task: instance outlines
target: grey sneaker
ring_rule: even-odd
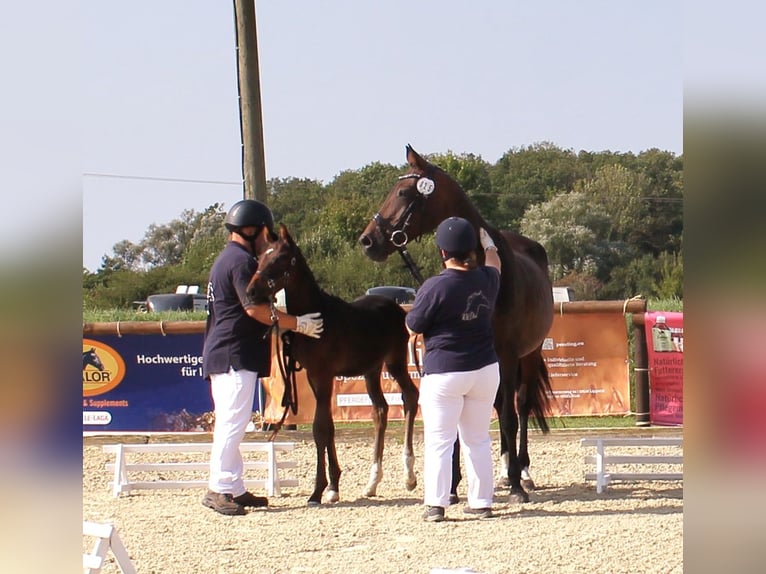
[[[474,516],[480,519],[490,518],[494,516],[491,508],[476,508],[466,507],[462,510],[465,515]]]
[[[230,494],[218,493],[208,490],[208,491],[202,500],[202,505],[214,510],[219,513],[226,515],[243,515],[247,513],[244,507],[233,500],[233,496]]]
[[[439,522],[444,521],[445,517],[445,511],[443,507],[437,506],[426,506],[423,516],[423,520],[427,522]]]

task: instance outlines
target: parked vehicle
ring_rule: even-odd
[[[575,301],[575,295],[573,287],[562,286],[564,287],[552,287],[554,303],[561,302]]]
[[[149,312],[157,312],[178,310],[199,311],[207,311],[207,298],[205,294],[199,293],[199,286],[194,286],[179,285],[176,289],[176,293],[158,294],[152,294],[147,297],[145,308]]]
[[[399,304],[409,304],[413,303],[415,299],[416,291],[414,288],[401,286],[379,286],[368,289],[365,295],[381,295],[392,299]]]

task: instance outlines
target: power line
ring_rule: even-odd
[[[207,180],[180,178],[149,176],[130,175],[106,173],[85,172],[82,176],[89,177],[95,177],[121,179],[126,179],[152,181],[166,182],[187,183],[212,184],[217,185],[236,185],[240,187],[244,184],[242,181],[236,182],[232,181],[214,180]]]

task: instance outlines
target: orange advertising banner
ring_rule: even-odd
[[[363,375],[354,377],[335,377],[332,415],[335,421],[372,421],[371,402],[367,394]],[[282,416],[284,409],[281,405],[284,389],[284,382],[280,373],[275,348],[273,356],[271,376],[262,380],[265,396],[265,406],[263,417],[266,422],[277,422]],[[296,372],[296,382],[298,397],[297,415],[289,412],[284,424],[303,424],[312,422],[316,403],[304,370]],[[384,367],[380,383],[389,406],[388,420],[404,420],[400,387]],[[408,367],[411,378],[419,386],[420,377],[413,354],[412,341],[410,339]],[[423,350],[422,338],[418,338],[416,349],[419,358],[417,364],[422,367],[422,358]]]
[[[627,414],[630,409],[628,346],[625,316],[617,313],[556,315],[551,329],[544,343],[543,355],[549,370],[553,392],[552,408],[554,416],[582,415]],[[353,377],[339,377],[335,378],[332,415],[335,421],[372,421],[370,402],[363,377]],[[285,385],[279,370],[275,347],[270,377],[262,378],[265,405],[263,417],[266,422],[277,422],[285,411],[281,404]],[[303,370],[296,374],[298,397],[298,414],[288,413],[284,424],[304,424],[313,422],[315,400]],[[389,406],[389,420],[403,420],[401,393],[398,385],[384,368],[381,384]],[[408,367],[413,380],[419,387],[420,375],[417,370],[414,353],[418,354],[418,364],[422,367],[424,348],[420,337],[415,350],[410,343]]]
[[[555,316],[551,330],[543,345],[543,355],[549,372],[554,398],[552,406],[554,416],[624,414],[630,413],[629,366],[627,332],[625,316],[617,313],[594,313],[590,314],[560,314]]]

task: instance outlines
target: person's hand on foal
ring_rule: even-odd
[[[323,331],[323,320],[319,311],[298,316],[296,316],[297,324],[295,331],[298,333],[314,338],[320,338],[320,336]]]

